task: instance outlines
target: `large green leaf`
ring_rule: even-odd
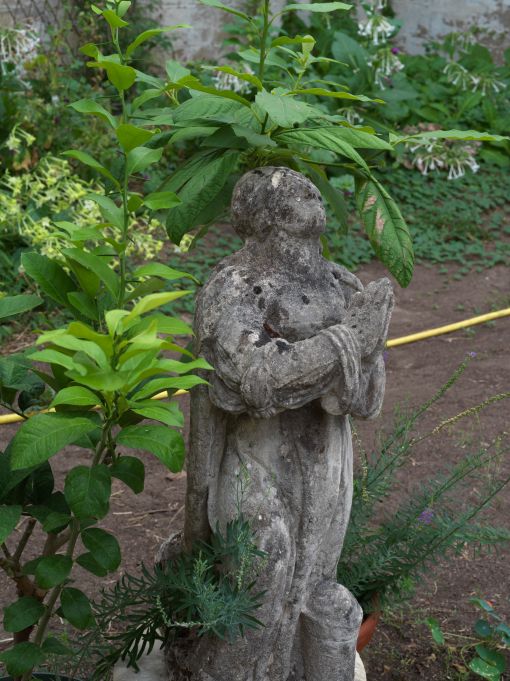
[[[28,276],[34,280],[42,291],[51,298],[66,308],[68,305],[67,294],[75,289],[76,287],[73,281],[66,273],[63,268],[54,261],[47,257],[35,252],[22,253],[21,262],[23,267]]]
[[[121,553],[119,544],[116,538],[111,534],[100,528],[90,528],[82,531],[81,538],[84,545],[91,553],[95,559],[103,568],[109,572],[115,571],[119,567],[121,560]]]
[[[501,675],[498,669],[494,666],[486,662],[480,658],[477,657],[469,662],[468,666],[470,670],[474,672],[477,676],[481,677],[490,681],[500,681]]]
[[[97,426],[97,419],[90,416],[76,416],[62,413],[37,414],[23,423],[11,442],[11,468],[15,470],[32,467],[47,460],[64,447],[73,443],[81,437],[94,430]]]
[[[45,344],[49,343],[59,347],[77,352],[81,352],[85,354],[93,360],[100,366],[109,367],[109,362],[107,357],[101,346],[92,341],[76,338],[74,335],[67,333],[66,329],[59,329],[47,332],[40,335],[36,342],[37,345]]]
[[[53,587],[65,581],[70,574],[73,564],[72,559],[68,556],[56,554],[57,555],[45,556],[39,560],[35,569],[35,577],[38,585],[45,590]]]
[[[22,507],[17,505],[8,506],[6,505],[0,505],[0,544],[4,543],[5,541],[15,529],[22,515]],[[3,453],[2,456],[6,456]]]
[[[139,400],[153,395],[157,393],[169,390],[188,390],[198,385],[202,385],[207,384],[207,381],[195,375],[186,375],[188,376],[171,377],[167,377],[153,380],[149,382],[136,392],[136,399]]]
[[[20,632],[36,623],[45,612],[45,607],[40,601],[32,597],[21,597],[15,602],[4,609],[4,618],[3,622],[5,630],[12,633]]]
[[[300,101],[289,95],[270,93],[264,90],[257,94],[255,100],[257,105],[279,126],[285,128],[292,128],[294,124],[302,123],[313,116],[317,114],[316,110],[305,102]]]
[[[4,663],[8,673],[14,678],[30,672],[44,661],[45,656],[40,647],[34,643],[26,641],[15,645],[4,652],[0,653],[0,661]]]
[[[23,313],[36,307],[42,303],[42,299],[35,295],[18,295],[16,296],[12,296],[0,298],[0,319]]]
[[[204,208],[218,195],[237,166],[239,152],[229,151],[223,155],[215,158],[207,164],[200,167],[184,186],[179,195],[182,203],[169,211],[167,217],[166,226],[170,237],[174,243],[179,244],[184,235],[196,226],[196,220]]]
[[[108,513],[111,490],[111,474],[105,465],[101,464],[92,467],[82,466],[77,466],[70,471],[66,477],[64,491],[66,500],[75,516],[81,519],[87,519],[91,518],[100,519]]]
[[[137,268],[134,272],[134,277],[158,277],[169,281],[173,281],[182,278],[187,278],[191,279],[197,283],[199,283],[197,279],[191,274],[178,270],[173,269],[168,266],[161,263],[148,263]]]
[[[221,122],[237,122],[241,123],[246,115],[246,107],[241,102],[218,97],[214,95],[204,95],[199,97],[195,97],[187,100],[181,104],[172,112],[175,123],[188,126],[190,121],[203,119],[213,121],[217,120]],[[248,115],[252,115],[249,111]]]
[[[153,454],[168,468],[174,472],[179,472],[182,468],[184,462],[185,450],[185,444],[182,436],[179,432],[162,425],[140,425],[125,427],[118,435],[116,440],[118,444],[137,449],[142,449],[148,451]]]
[[[414,265],[414,257],[411,237],[407,226],[397,205],[381,184],[373,178],[367,179],[356,179],[356,202],[368,236],[378,258],[385,264],[401,286],[406,287],[411,281]]]
[[[364,95],[357,95],[346,91],[330,90],[318,87],[311,87],[292,91],[296,94],[303,95],[311,95],[319,97],[327,97],[355,101],[383,103],[384,100],[378,99],[372,99]]]
[[[124,321],[128,321],[147,312],[167,304],[191,293],[191,291],[178,291],[164,292],[149,294],[138,301],[126,317]]]
[[[308,146],[325,149],[346,157],[352,160],[368,173],[369,167],[361,155],[354,149],[352,145],[342,139],[337,132],[338,128],[334,127],[323,127],[321,128],[305,128],[287,131],[278,134],[276,138],[278,142],[284,142],[291,145]]]
[[[167,191],[161,192],[152,192],[143,199],[143,204],[152,210],[170,209],[180,204],[181,202],[179,198],[175,193]]]
[[[69,587],[65,587],[62,591],[60,599],[61,603],[62,612],[65,618],[75,627],[81,630],[86,629],[94,623],[94,619],[90,602],[86,595],[78,589]]]

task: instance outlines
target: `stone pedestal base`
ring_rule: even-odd
[[[140,660],[139,664],[140,670],[139,672],[126,668],[125,664],[119,663],[115,668],[113,674],[113,681],[167,681],[165,666],[164,656],[162,651],[158,649]],[[356,653],[356,665],[354,681],[367,681],[367,679],[363,663],[359,655]]]

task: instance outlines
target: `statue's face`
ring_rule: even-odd
[[[317,239],[325,230],[325,211],[319,191],[305,176],[287,168],[265,167],[246,173],[235,187],[232,203],[232,219],[234,228],[242,237],[254,237],[262,241],[271,233],[286,235],[300,239]]]

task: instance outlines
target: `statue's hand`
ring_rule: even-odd
[[[386,340],[393,302],[393,290],[388,279],[384,278],[368,284],[363,291],[354,293],[342,324],[350,328],[357,336],[361,350],[362,357],[366,358],[382,352]]]

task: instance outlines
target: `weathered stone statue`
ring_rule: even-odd
[[[232,225],[246,242],[242,249],[221,261],[198,297],[195,325],[198,352],[216,368],[208,377],[212,385],[193,390],[190,452],[187,465],[188,481],[184,543],[188,549],[196,539],[209,539],[211,528],[222,527],[237,514],[236,479],[242,466],[249,470],[250,488],[242,510],[257,532],[257,543],[269,556],[256,588],[267,591],[262,609],[256,615],[266,626],[231,645],[209,636],[173,646],[167,655],[168,675],[172,681],[348,681],[354,680],[355,646],[362,611],[352,595],[336,581],[336,567],[349,516],[352,491],[352,444],[347,415],[369,418],[380,412],[386,374],[382,357],[393,299],[391,285],[386,278],[363,287],[356,277],[322,257],[320,240],[325,224],[325,213],[318,189],[304,176],[286,168],[267,167],[244,174],[235,190],[232,205]]]

